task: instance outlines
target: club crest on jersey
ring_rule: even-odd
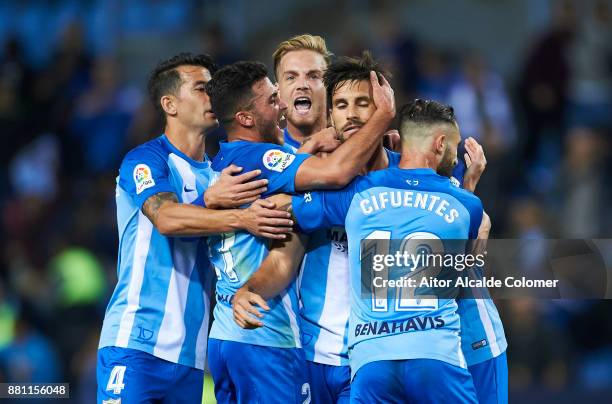
[[[266,168],[275,171],[279,172],[283,172],[295,159],[295,155],[288,153],[283,152],[279,150],[268,150],[263,156],[263,163]]]
[[[139,194],[144,190],[151,187],[155,185],[155,182],[152,176],[151,170],[148,165],[144,164],[139,164],[134,167],[133,175],[136,187],[136,193]]]

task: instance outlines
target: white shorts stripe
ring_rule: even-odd
[[[116,340],[115,345],[119,347],[127,347],[129,343],[129,339],[131,334],[135,316],[139,306],[140,294],[142,286],[144,274],[144,269],[149,250],[153,225],[143,213],[139,210],[138,215],[138,228],[136,238],[130,279],[127,300],[127,306],[121,317],[120,325]]]

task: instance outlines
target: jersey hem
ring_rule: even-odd
[[[187,362],[179,360],[178,361],[168,355],[164,355],[163,353],[155,353],[151,346],[143,346],[139,344],[131,346],[119,346],[115,344],[101,342],[98,347],[98,351],[99,350],[106,347],[114,347],[124,349],[131,349],[146,353],[156,358],[164,360],[168,362],[185,366],[201,370],[205,370],[205,360],[200,364],[195,363],[195,361],[191,362]]]

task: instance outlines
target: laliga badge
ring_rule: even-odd
[[[295,159],[295,155],[278,150],[268,150],[263,156],[262,160],[265,167],[270,170],[279,172],[283,172]]]
[[[135,166],[133,173],[136,189],[136,193],[139,194],[144,190],[151,187],[155,185],[155,181],[153,180],[151,170],[148,165],[144,164],[139,164]]]

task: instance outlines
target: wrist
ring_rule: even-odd
[[[376,121],[379,121],[385,128],[381,131],[383,136],[385,132],[386,133],[389,126],[395,117],[395,113],[391,110],[383,108],[377,108],[370,120],[376,118]]]
[[[245,215],[246,213],[246,209],[233,209],[231,210],[232,216],[232,218],[230,226],[235,230],[247,230],[246,223],[246,219]]]
[[[307,136],[300,144],[300,150],[311,154],[316,151],[318,147],[318,143],[316,137],[314,136]]]
[[[217,209],[220,207],[219,206],[214,199],[209,196],[208,192],[205,192],[204,195],[203,199],[204,201],[204,205],[208,208],[213,209]]]
[[[476,183],[472,180],[468,178],[464,178],[463,183],[463,188],[468,191],[472,193],[476,192],[475,191]]]

